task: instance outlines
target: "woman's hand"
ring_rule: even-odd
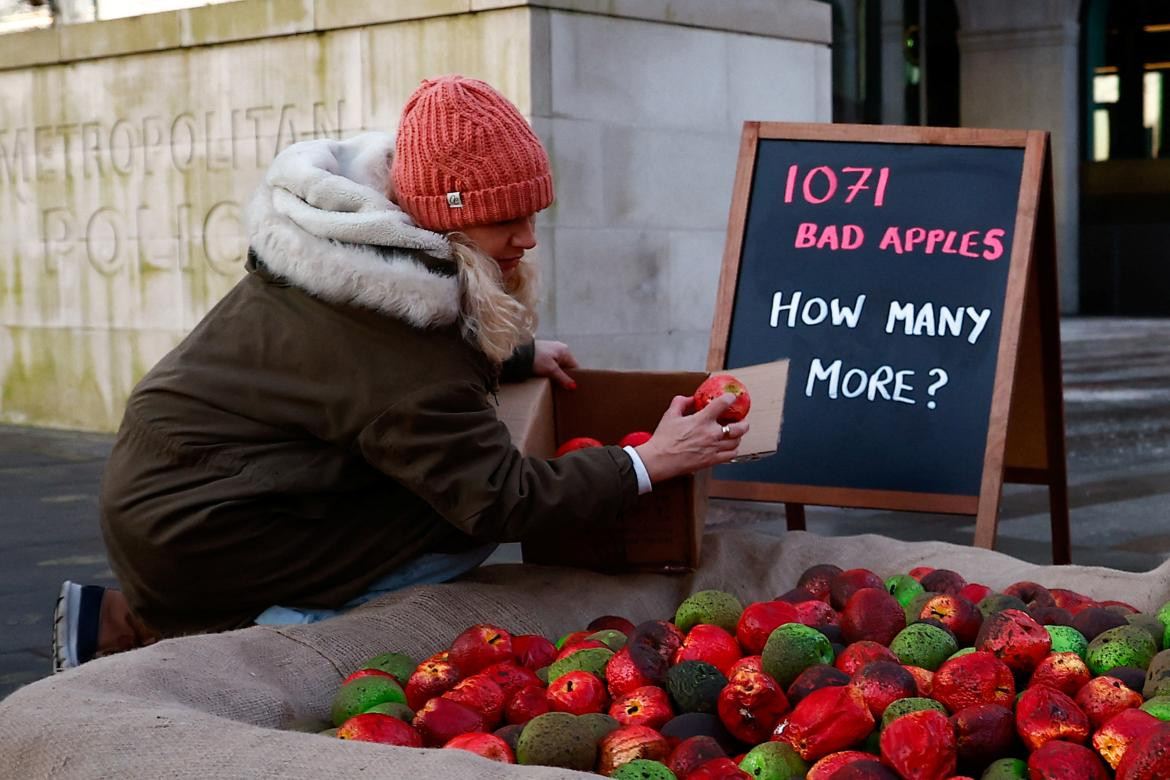
[[[576,389],[576,384],[564,370],[578,368],[578,364],[566,344],[558,341],[544,340],[536,340],[534,349],[533,372],[536,376],[548,377],[556,382],[566,389],[571,390]]]
[[[711,402],[698,413],[689,414],[694,402],[691,396],[675,396],[649,441],[635,448],[642,460],[653,483],[690,473],[715,465],[729,462],[737,455],[741,437],[750,429],[747,422],[734,423],[724,426],[716,421],[736,398],[728,393]]]

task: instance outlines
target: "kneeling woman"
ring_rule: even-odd
[[[571,385],[564,369],[576,366],[565,344],[533,340],[535,281],[527,252],[535,247],[534,215],[553,201],[548,155],[516,107],[484,82],[453,76],[425,82],[406,103],[396,138],[380,133],[294,144],[276,157],[250,207],[248,273],[175,349],[149,372],[130,397],[102,484],[101,515],[105,543],[122,591],[65,583],[58,609],[55,660],[59,669],[161,637],[242,627],[257,622],[303,622],[331,615],[389,588],[451,579],[482,563],[498,542],[516,541],[539,525],[614,523],[652,483],[730,460],[747,425],[720,426],[715,421],[727,398],[689,416],[685,397],[675,398],[650,441],[638,447],[583,450],[552,460],[524,457],[513,447],[492,401],[498,381],[540,374]]]

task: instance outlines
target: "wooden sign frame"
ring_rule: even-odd
[[[1071,563],[1069,524],[1051,154],[1047,132],[949,128],[744,122],[707,364],[708,371],[724,371],[758,145],[760,139],[1022,148],[1024,156],[1002,318],[980,491],[978,496],[723,480],[712,480],[711,497],[785,502],[789,530],[805,529],[805,504],[975,515],[974,545],[993,549],[1004,482],[1044,485],[1048,487],[1053,563]]]

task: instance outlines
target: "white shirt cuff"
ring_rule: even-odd
[[[632,446],[625,446],[623,449],[629,454],[638,482],[638,491],[639,495],[651,492],[652,487],[649,475],[640,456]]]

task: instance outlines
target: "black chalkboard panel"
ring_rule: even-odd
[[[833,141],[760,138],[756,147],[722,367],[729,369],[788,357],[791,362],[781,446],[773,458],[716,468],[715,479],[882,491],[979,496],[1024,160],[1021,147]]]

